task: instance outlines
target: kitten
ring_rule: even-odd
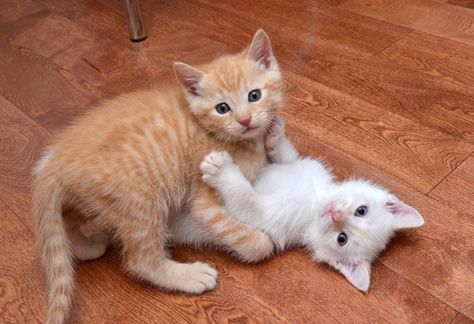
[[[35,168],[33,207],[34,226],[50,289],[48,323],[62,323],[69,309],[73,284],[73,257],[83,260],[97,259],[105,252],[108,243],[107,236],[100,234],[87,237],[80,231],[80,226],[91,219],[114,232],[115,237],[121,243],[125,268],[131,275],[145,280],[161,288],[190,293],[201,293],[216,286],[217,271],[205,263],[196,262],[191,264],[179,263],[170,259],[166,251],[168,214],[183,210],[198,224],[206,230],[205,235],[244,261],[255,262],[268,257],[274,251],[271,239],[259,230],[240,223],[227,215],[213,189],[200,180],[199,163],[208,151],[225,150],[229,152],[245,177],[252,181],[266,161],[264,135],[282,105],[282,78],[267,35],[260,29],[255,35],[249,48],[238,54],[223,56],[198,69],[182,63],[174,63],[174,70],[181,86],[164,86],[158,90],[128,94],[109,101],[80,118],[58,136]],[[66,206],[73,206],[83,212],[79,218],[63,213]]]
[[[254,181],[252,186],[226,152],[216,152],[208,154],[202,164],[203,179],[217,190],[225,202],[228,213],[245,224],[261,229],[272,238],[278,250],[299,245],[305,246],[316,261],[324,262],[338,270],[358,289],[365,291],[369,289],[371,263],[385,247],[396,229],[418,227],[424,224],[424,220],[416,210],[402,202],[386,190],[367,181],[355,180],[335,182],[331,173],[319,161],[309,158],[298,158],[298,154],[288,140],[283,136],[283,124],[281,120],[272,130],[266,140],[266,144],[270,158],[275,162],[264,167]]]

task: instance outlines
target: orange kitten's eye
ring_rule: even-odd
[[[261,96],[261,90],[259,89],[255,89],[251,91],[250,91],[248,95],[248,98],[249,102],[255,102],[259,100],[260,100]]]
[[[216,111],[220,114],[225,114],[231,110],[228,104],[226,103],[220,103],[215,106]]]
[[[354,215],[358,217],[362,217],[366,215],[368,211],[368,207],[366,206],[359,206],[356,211]]]

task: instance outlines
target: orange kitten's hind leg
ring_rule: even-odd
[[[166,230],[163,217],[160,217],[156,210],[144,208],[136,208],[134,211],[131,207],[126,213],[126,218],[123,210],[121,211],[116,210],[111,214],[105,216],[108,217],[113,217],[127,221],[115,222],[116,226],[116,234],[122,243],[125,267],[127,271],[133,276],[149,282],[157,286],[168,290],[184,292],[194,294],[199,294],[216,287],[217,281],[217,271],[208,265],[200,262],[190,263],[179,263],[169,258],[165,250],[166,240]],[[112,213],[110,209],[105,213]]]
[[[81,231],[81,227],[87,220],[87,219],[78,214],[76,210],[71,210],[64,214],[64,221],[71,247],[71,251],[74,257],[82,261],[93,260],[101,257],[106,251],[110,241],[107,235],[102,233],[97,233],[87,236]]]
[[[203,183],[200,188],[191,208],[192,216],[203,226],[209,231],[217,243],[237,254],[238,258],[246,262],[257,262],[267,258],[273,253],[273,243],[270,238],[261,231],[257,229],[243,224],[237,221],[226,214],[215,194],[213,190]]]
[[[71,244],[72,245],[71,250],[74,256],[81,261],[85,261],[97,259],[104,255],[106,251],[109,244],[109,239],[106,234],[100,233],[95,234],[88,237],[83,234],[79,227],[68,233]]]

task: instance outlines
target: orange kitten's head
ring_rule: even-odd
[[[202,126],[220,140],[231,141],[253,138],[264,133],[282,105],[282,80],[280,71],[272,50],[270,41],[264,30],[258,30],[255,35],[249,48],[236,55],[222,56],[201,69],[195,68],[183,63],[175,63],[174,68],[176,76],[182,85],[191,111]]]

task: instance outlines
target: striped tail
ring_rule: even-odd
[[[56,324],[64,322],[69,310],[73,291],[74,277],[73,262],[61,209],[65,193],[64,189],[60,182],[54,179],[54,176],[43,176],[39,174],[35,181],[33,197],[33,208],[34,228],[37,238],[42,263],[46,271],[47,280],[49,289],[49,307],[46,324]]]

